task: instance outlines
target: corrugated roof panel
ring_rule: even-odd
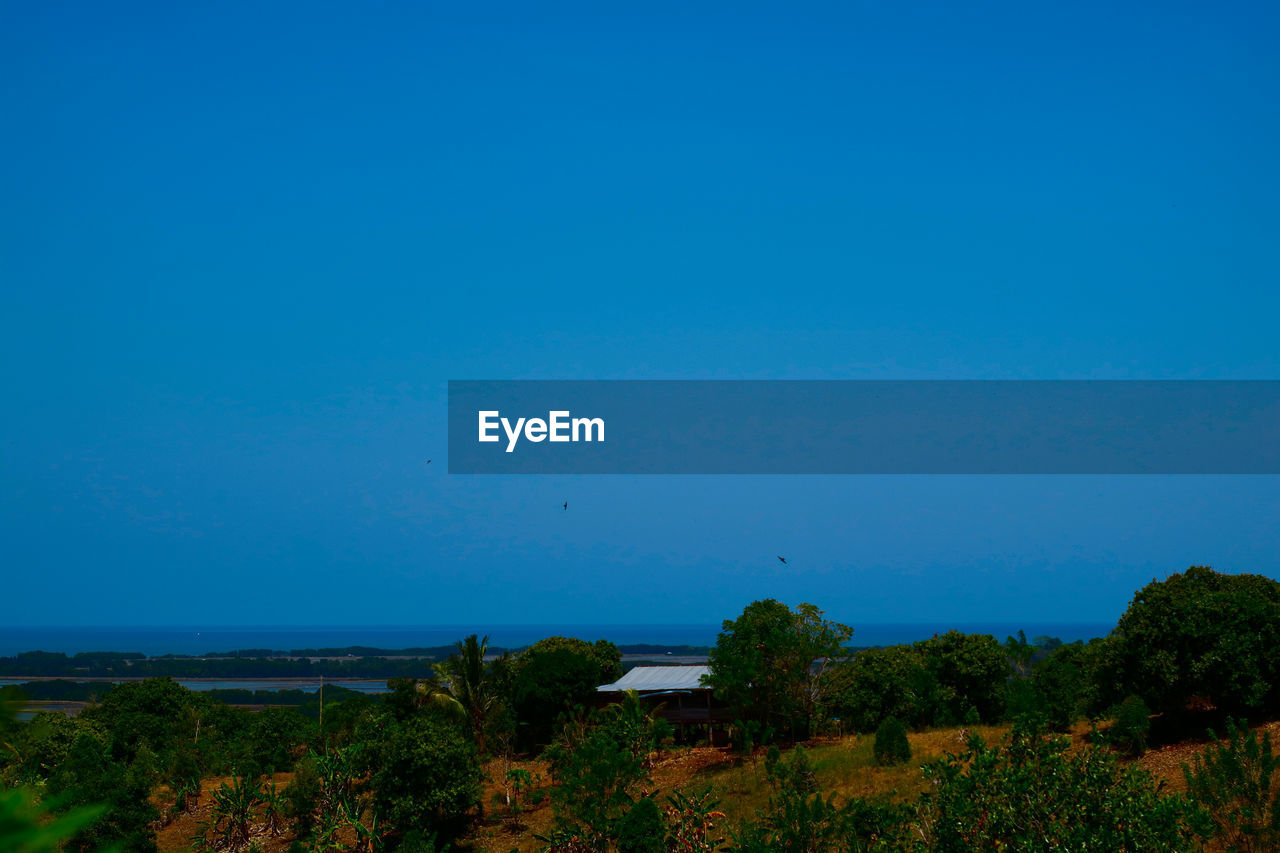
[[[643,691],[698,689],[704,686],[700,682],[702,676],[709,674],[709,667],[705,665],[684,665],[680,666],[642,666],[633,668],[618,681],[597,687],[598,692],[619,692],[631,689]]]

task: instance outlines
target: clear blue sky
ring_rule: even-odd
[[[446,475],[445,390],[449,378],[1280,378],[1280,21],[1272,4],[856,3],[835,5],[651,4],[133,4],[5,2],[0,8],[0,428],[0,563],[10,624],[717,622],[759,596],[812,601],[844,621],[1114,619],[1140,584],[1195,563],[1280,576],[1280,482],[1275,478],[466,478]]]

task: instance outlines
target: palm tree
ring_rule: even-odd
[[[501,698],[492,677],[492,668],[485,660],[488,638],[479,639],[477,635],[473,634],[457,644],[457,651],[443,662],[434,665],[441,689],[435,697],[440,703],[453,708],[469,721],[479,752],[484,755],[486,749],[485,729],[490,713],[496,708]]]

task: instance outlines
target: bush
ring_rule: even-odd
[[[323,789],[322,782],[314,756],[306,756],[296,763],[292,782],[285,788],[283,794],[286,804],[287,815],[291,819],[295,835],[299,838],[309,838],[315,825],[315,814]]]
[[[565,740],[546,751],[556,783],[550,792],[558,833],[569,838],[576,836],[586,843],[603,848],[615,834],[618,823],[633,807],[632,793],[647,776],[645,763],[615,729],[600,723],[598,715],[577,742]]]
[[[434,835],[427,835],[416,829],[405,834],[398,846],[395,847],[395,853],[436,853],[437,849]]]
[[[778,791],[785,791],[807,794],[817,790],[817,779],[806,749],[802,746],[796,746],[785,758],[776,745],[770,747],[766,754],[765,765],[766,775],[771,786]]]
[[[905,727],[897,718],[891,716],[884,721],[876,731],[874,745],[874,753],[876,764],[883,766],[889,766],[906,762],[911,758],[911,751]]]
[[[1269,732],[1260,737],[1242,720],[1238,728],[1230,718],[1227,722],[1227,739],[1225,743],[1214,737],[1214,745],[1196,758],[1194,769],[1183,766],[1190,796],[1207,809],[1221,839],[1229,851],[1267,851],[1280,849],[1280,797],[1274,786],[1280,766],[1280,756],[1274,755]]]
[[[665,847],[664,841],[665,825],[663,814],[655,802],[648,796],[636,801],[618,822],[616,833],[616,846],[619,853],[664,853]]]
[[[1145,751],[1151,727],[1150,710],[1142,699],[1132,695],[1119,705],[1116,711],[1115,720],[1107,735],[1109,742],[1131,755],[1140,755]]]
[[[926,765],[925,772],[935,785],[935,792],[923,798],[920,822],[928,837],[928,849],[937,853],[967,853],[974,850],[1079,850],[1196,851],[1196,835],[1204,828],[1200,810],[1183,797],[1163,796],[1149,774],[1135,767],[1121,768],[1113,754],[1095,747],[1068,756],[1066,738],[1046,737],[1040,730],[1018,722],[1002,747],[988,748],[978,736],[970,737],[968,752]]]
[[[418,829],[426,833],[438,833],[444,840],[464,827],[469,810],[481,799],[481,773],[474,744],[458,727],[430,717],[420,717],[401,723],[387,722],[381,730],[381,739],[370,744],[366,758],[375,807],[390,827],[403,831]]]

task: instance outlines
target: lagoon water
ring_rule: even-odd
[[[307,693],[316,693],[320,686],[320,679],[174,679],[177,683],[193,691],[229,690],[274,691],[300,690]],[[354,680],[338,679],[325,679],[324,684],[329,687],[337,686],[364,693],[374,694],[389,692],[386,681],[375,679]],[[22,677],[0,678],[0,688],[8,686],[20,686],[30,680]],[[73,682],[73,676],[66,679]]]
[[[619,625],[583,624],[550,624],[542,625],[444,626],[233,626],[103,627],[0,627],[0,657],[28,651],[62,652],[68,654],[96,651],[135,652],[149,657],[166,654],[203,655],[246,649],[295,650],[362,646],[389,649],[449,646],[470,632],[489,636],[490,646],[512,648],[526,646],[554,634],[592,640],[604,638],[619,644],[688,645],[709,646],[715,643],[720,624],[641,624]],[[1030,640],[1038,636],[1056,637],[1067,643],[1106,635],[1114,623],[1080,622],[940,622],[855,624],[854,646],[878,646],[914,642],[953,629],[965,632],[993,634],[1000,641],[1022,629]]]

